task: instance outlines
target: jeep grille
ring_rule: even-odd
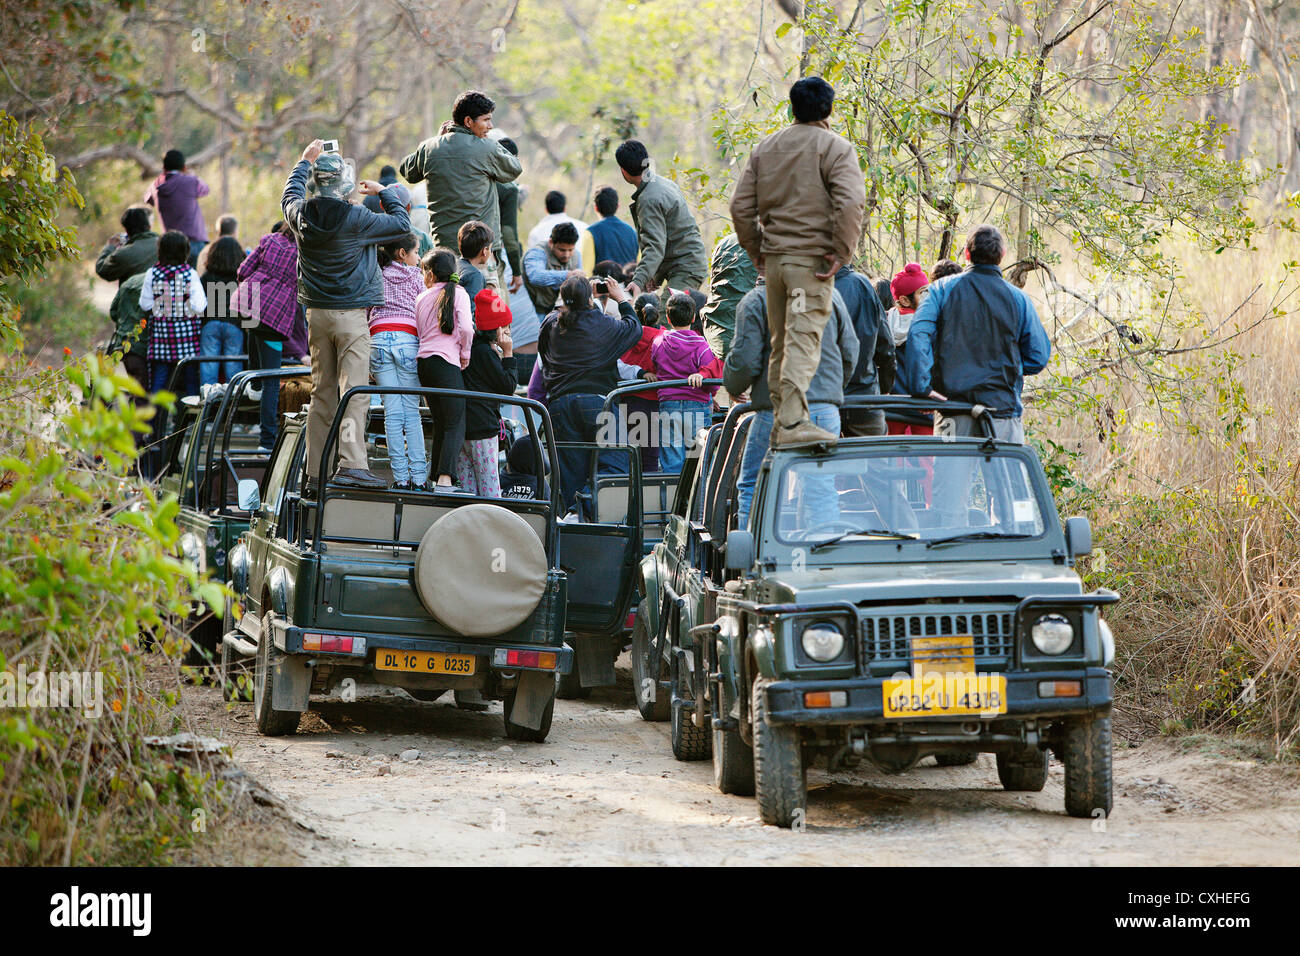
[[[864,668],[870,663],[910,664],[912,660],[911,639],[916,637],[972,635],[976,661],[1012,657],[1014,641],[1014,613],[1002,611],[978,612],[874,615],[864,618],[860,646],[860,663]]]

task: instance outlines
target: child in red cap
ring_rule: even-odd
[[[894,276],[890,284],[890,290],[897,304],[889,311],[886,318],[895,345],[898,367],[902,369],[908,334],[913,316],[920,306],[929,284],[929,278],[920,263],[911,262]],[[887,419],[888,432],[892,434],[933,435],[933,424],[922,424],[919,420],[911,423]],[[933,464],[928,459],[925,463],[927,474],[923,482],[927,500],[929,499]],[[919,413],[916,418],[930,418],[929,413]],[[895,391],[902,391],[901,385],[896,382]]]
[[[466,390],[512,396],[516,385],[516,364],[509,330],[512,314],[507,303],[491,288],[484,288],[474,296],[473,309],[476,328],[469,363],[463,373]],[[467,401],[465,439],[457,460],[457,479],[461,492],[482,497],[501,498],[498,464],[500,423],[498,403],[486,401]]]

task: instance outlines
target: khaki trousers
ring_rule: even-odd
[[[308,310],[308,340],[311,362],[312,398],[307,422],[306,469],[308,476],[316,477],[324,445],[342,395],[350,388],[367,385],[369,380],[370,340],[366,309],[334,309],[312,308]],[[365,418],[370,396],[359,396],[350,402],[340,426],[337,448],[339,468],[368,469],[368,463],[364,439]]]
[[[819,279],[815,273],[826,268],[826,263],[818,257],[767,255],[765,261],[770,352],[768,380],[776,428],[791,428],[810,421],[806,392],[821,360],[821,338],[832,309],[833,278]]]

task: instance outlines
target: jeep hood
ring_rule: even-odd
[[[1042,562],[985,561],[931,562],[918,563],[836,566],[799,571],[783,570],[766,573],[758,598],[759,603],[888,602],[918,603],[930,598],[1003,599],[1011,597],[1078,595],[1082,593],[1082,582],[1073,568]]]

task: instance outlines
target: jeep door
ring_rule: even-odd
[[[586,634],[614,635],[622,632],[636,585],[638,563],[642,556],[642,495],[639,452],[630,446],[599,446],[594,443],[563,443],[556,443],[561,450],[581,449],[593,456],[616,454],[627,463],[628,473],[599,474],[594,467],[589,503],[594,520],[585,522],[565,522],[558,525],[560,544],[559,564],[567,576],[567,607],[565,623],[566,630]]]

